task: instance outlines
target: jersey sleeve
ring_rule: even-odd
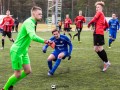
[[[77,16],[74,20],[75,25],[77,21]]]
[[[83,17],[83,23],[87,22],[86,21],[85,17]]]
[[[105,18],[105,22],[104,29],[105,31],[108,27],[109,29],[109,24],[107,22]]]
[[[119,20],[117,20],[117,30],[119,30]]]
[[[11,18],[9,26],[13,26],[14,24],[14,22],[13,18]]]
[[[110,27],[111,25],[111,21],[110,19],[108,23],[109,25]]]
[[[54,41],[54,37],[52,37],[48,40]],[[48,48],[48,44],[47,44],[44,46],[46,50]]]
[[[73,47],[73,46],[69,38],[67,37],[65,37],[65,39],[67,43],[69,46],[69,52],[68,50],[69,55],[71,55]]]
[[[31,39],[32,40],[37,42],[44,43],[45,40],[44,39],[40,37],[35,34],[35,24],[33,23],[26,22],[25,25],[27,33]]]
[[[72,20],[70,18],[69,20],[69,24],[72,24]]]
[[[97,12],[93,18],[89,23],[89,24],[96,23],[98,18],[99,18],[100,14],[102,13],[98,12]]]

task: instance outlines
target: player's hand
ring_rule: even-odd
[[[68,60],[72,59],[71,58],[71,56],[68,56]]]
[[[90,24],[89,23],[87,27],[90,28]]]
[[[68,23],[68,21],[65,21],[65,23]]]
[[[45,40],[45,42],[44,43],[49,45],[47,46],[49,46],[54,49],[55,47],[55,42],[50,40]]]
[[[9,22],[7,22],[3,25],[9,25]]]
[[[45,40],[44,43],[46,44],[50,44],[54,41],[49,40]]]
[[[43,53],[46,53],[47,49],[46,50],[45,45],[42,49]]]
[[[45,40],[44,43],[47,44],[48,44],[48,40]]]

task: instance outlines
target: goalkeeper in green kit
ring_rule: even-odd
[[[40,7],[34,6],[33,8],[32,6],[31,13],[31,17],[24,21],[21,27],[21,29],[20,29],[16,40],[12,46],[10,50],[10,53],[12,65],[12,69],[14,70],[14,74],[11,76],[10,76],[8,80],[4,86],[1,90],[13,90],[13,86],[20,80],[27,76],[27,75],[31,73],[30,59],[28,53],[28,49],[30,45],[31,41],[39,42],[40,43],[44,43],[50,45],[52,41],[46,40],[45,40],[41,38],[35,34],[35,23],[41,19],[42,19],[42,9]],[[22,69],[23,67],[23,71]]]

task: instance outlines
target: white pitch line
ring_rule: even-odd
[[[91,50],[95,51],[94,50],[93,48],[73,48],[73,50],[87,50],[87,51]],[[109,49],[104,49],[107,51],[111,52],[120,53],[120,50],[112,50],[112,47],[111,49],[107,50]],[[32,48],[37,48],[34,44]],[[40,51],[44,45],[38,47],[41,48]],[[47,51],[52,51],[54,50],[49,50],[49,46]]]
[[[73,48],[73,50],[92,50],[94,49],[86,48]],[[120,51],[116,50],[106,50],[105,48],[106,51],[117,52],[117,53],[120,52]]]

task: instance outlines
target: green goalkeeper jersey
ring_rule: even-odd
[[[19,54],[26,54],[28,51],[28,49],[32,40],[37,42],[44,43],[44,39],[41,38],[35,34],[35,25],[36,21],[31,17],[29,18],[23,22],[21,29],[20,29],[17,37],[14,43],[11,48],[11,51],[13,51]]]

